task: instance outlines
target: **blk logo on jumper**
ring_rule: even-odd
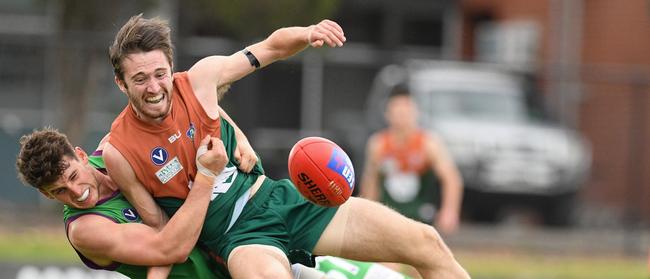
[[[132,208],[126,208],[122,210],[122,212],[125,218],[130,221],[134,221],[138,219],[138,216],[136,211]]]
[[[154,164],[158,166],[164,165],[168,158],[168,153],[164,148],[160,147],[155,147],[151,152],[151,159]]]

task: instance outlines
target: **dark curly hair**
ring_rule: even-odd
[[[65,135],[50,127],[47,127],[41,130],[36,130],[30,134],[22,136],[20,140],[21,147],[16,161],[16,165],[19,179],[24,183],[40,189],[57,181],[69,165],[64,159],[64,156],[77,159],[74,150],[66,135]]]

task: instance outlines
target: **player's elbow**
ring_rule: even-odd
[[[159,237],[157,242],[155,241],[154,248],[157,252],[163,259],[164,263],[160,263],[159,265],[164,265],[168,264],[181,263],[186,261],[193,247],[185,244],[181,242],[174,240],[165,239],[164,237]]]
[[[160,218],[151,217],[146,219],[148,219],[148,220],[145,224],[151,227],[156,231],[158,232],[162,232],[165,224],[161,216]],[[155,214],[151,214],[152,217]]]
[[[178,247],[173,248],[175,249],[167,249],[167,247],[163,248],[165,249],[160,249],[159,252],[162,258],[162,262],[159,264],[162,265],[181,263],[185,262],[189,256],[189,251],[190,253],[191,249],[185,249]]]
[[[193,248],[193,246],[187,245],[178,245],[180,246],[175,246],[167,252],[167,254],[170,259],[174,263],[181,263],[185,262],[188,258]]]

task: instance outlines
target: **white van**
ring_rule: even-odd
[[[456,62],[414,60],[401,65],[391,65],[382,69],[374,81],[368,104],[368,121],[371,128],[379,128],[383,119],[381,114],[386,98],[392,87],[398,84],[406,84],[419,107],[421,125],[442,137],[462,174],[465,184],[464,211],[470,218],[486,221],[496,221],[507,207],[527,206],[539,212],[544,223],[552,225],[567,225],[572,221],[575,197],[586,178],[591,160],[590,151],[584,139],[574,131],[531,116],[530,108],[527,104],[527,86],[521,74],[493,65]]]

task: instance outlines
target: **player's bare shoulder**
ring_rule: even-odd
[[[84,250],[92,248],[96,245],[98,241],[106,231],[109,231],[107,226],[115,225],[115,223],[102,216],[94,214],[85,214],[80,216],[68,225],[67,230],[67,235],[71,243],[76,249]]]
[[[380,151],[381,143],[381,138],[382,132],[380,131],[372,134],[368,139],[366,147],[366,151],[367,153],[372,155],[376,154]]]
[[[128,161],[118,149],[111,145],[109,140],[103,146],[103,151],[102,156],[104,160],[107,170],[112,179],[119,185],[121,185],[120,189],[124,189],[126,185],[130,186],[134,184],[139,182],[132,167]]]
[[[426,144],[428,146],[431,148],[439,149],[440,148],[444,145],[444,142],[440,136],[436,133],[429,131],[423,131]]]
[[[101,144],[102,150],[102,155],[104,160],[107,165],[108,170],[112,169],[112,166],[116,166],[122,163],[128,163],[128,162],[125,157],[121,154],[119,150],[112,145],[109,139],[109,141],[104,142]]]
[[[200,89],[204,87],[211,87],[216,88],[218,84],[219,80],[219,73],[222,72],[222,68],[224,64],[225,56],[211,56],[205,57],[196,62],[188,71],[188,76],[194,90]]]
[[[445,143],[443,139],[435,133],[427,131],[425,134],[425,146],[427,150],[426,154],[429,154],[430,158],[433,162],[439,162],[453,163],[453,159],[449,154]]]

